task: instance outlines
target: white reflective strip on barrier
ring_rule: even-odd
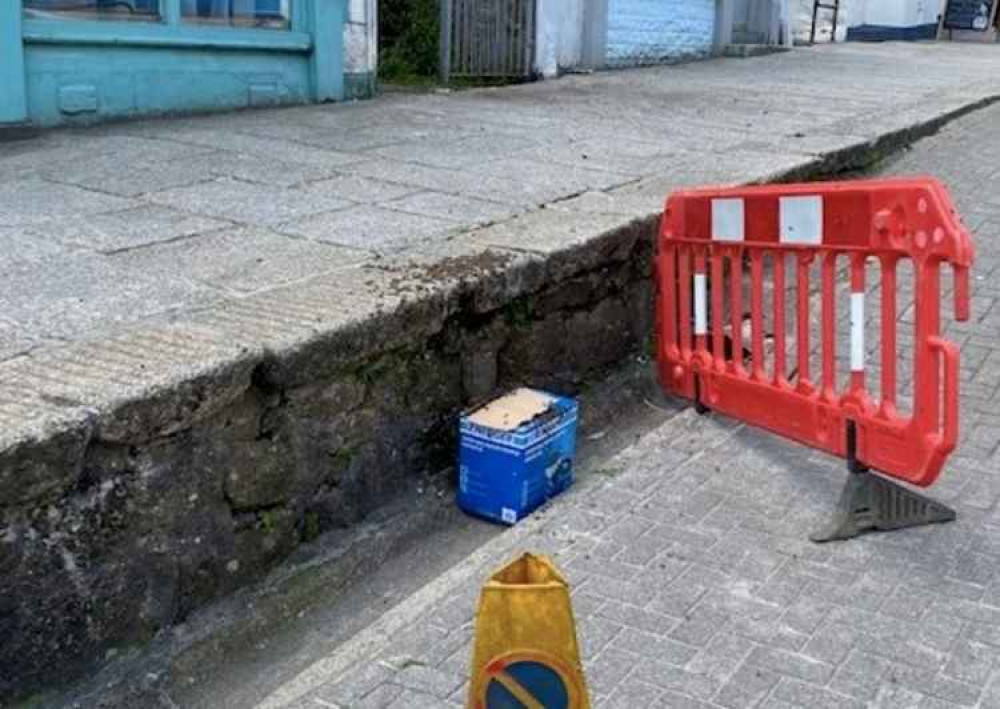
[[[865,367],[865,336],[864,309],[865,293],[851,293],[851,311],[850,315],[851,327],[851,370],[855,372],[864,371]]]
[[[707,288],[706,275],[702,273],[697,273],[694,275],[695,297],[695,316],[694,335],[705,335],[707,332]]]
[[[742,242],[745,238],[745,219],[744,200],[739,198],[733,199],[712,199],[712,216],[711,235],[713,240],[735,242]]]
[[[819,196],[804,196],[800,197],[783,197],[779,198],[780,224],[780,241],[784,244],[819,245],[823,242],[823,198]]]

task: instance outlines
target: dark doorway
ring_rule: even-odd
[[[378,23],[379,61],[378,77],[382,82],[402,84],[422,84],[435,82],[438,70],[439,52],[439,9],[438,0],[379,0]]]

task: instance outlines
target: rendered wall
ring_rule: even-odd
[[[864,11],[858,13],[857,24],[875,25],[895,27],[904,27],[935,23],[941,8],[939,0],[862,0],[859,4]]]
[[[28,113],[35,124],[42,125],[92,121],[125,116],[133,117],[199,110],[212,110],[306,102],[310,98],[309,54],[290,52],[226,52],[192,49],[155,49],[128,47],[40,45],[26,46]]]
[[[607,61],[610,66],[640,65],[708,55],[712,50],[716,10],[715,0],[608,0],[608,20]]]
[[[582,62],[584,8],[585,0],[537,0],[537,19],[535,68],[538,73],[547,77],[555,76],[562,70],[577,68]]]
[[[377,66],[377,0],[349,0],[343,35],[344,47],[345,99],[368,98],[374,95]]]

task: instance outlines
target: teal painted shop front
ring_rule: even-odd
[[[343,98],[343,26],[346,0],[0,0],[0,124],[30,123],[41,126],[93,122],[106,119],[334,100]]]

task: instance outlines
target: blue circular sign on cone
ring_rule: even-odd
[[[540,706],[546,709],[569,709],[569,691],[561,675],[554,669],[543,663],[534,661],[518,661],[507,665],[501,673],[491,677],[486,687],[485,698],[486,709],[535,709]]]

